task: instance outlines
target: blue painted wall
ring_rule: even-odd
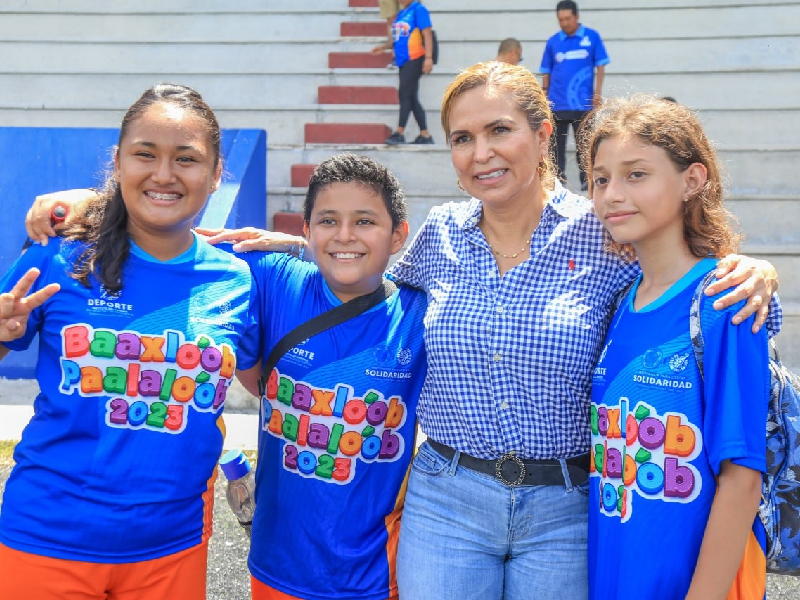
[[[35,196],[60,190],[101,186],[112,159],[112,150],[118,139],[118,129],[88,128],[0,128],[0,204],[4,221],[0,238],[0,274],[4,273],[18,256],[25,240],[24,217]],[[213,194],[197,224],[207,227],[266,227],[266,130],[224,130],[222,141],[224,168],[223,182],[218,191]],[[33,347],[24,353],[11,352],[0,364],[0,376],[11,378],[34,378],[37,348]]]

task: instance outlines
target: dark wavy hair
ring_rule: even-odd
[[[334,183],[358,183],[372,189],[381,196],[391,217],[393,230],[407,220],[407,207],[402,187],[398,179],[388,168],[368,157],[351,153],[342,153],[325,160],[316,167],[309,181],[309,185],[304,203],[304,219],[308,224],[317,196],[325,187]]]
[[[625,98],[613,98],[606,101],[589,115],[583,127],[580,143],[585,172],[589,175],[589,194],[593,194],[594,184],[592,170],[600,142],[614,137],[637,138],[646,144],[662,148],[679,171],[683,172],[696,162],[706,167],[707,177],[705,184],[683,203],[683,223],[684,237],[692,254],[700,258],[711,256],[720,258],[737,250],[741,236],[734,228],[737,219],[723,206],[723,182],[720,166],[713,146],[705,134],[697,115],[684,105],[646,94],[638,94]],[[608,236],[608,248],[628,260],[636,258],[633,246],[617,244]]]
[[[109,294],[119,293],[123,286],[122,271],[130,250],[130,243],[127,231],[128,216],[119,185],[111,170],[98,196],[90,201],[75,217],[63,232],[65,239],[82,241],[86,244],[75,258],[70,276],[87,287],[91,287],[91,275],[95,276]],[[205,125],[213,148],[215,169],[220,161],[221,132],[216,116],[198,92],[186,86],[168,83],[161,83],[151,87],[128,109],[121,123],[116,153],[127,134],[130,125],[152,106],[160,103],[175,105],[199,117]]]

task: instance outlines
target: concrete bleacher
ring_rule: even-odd
[[[536,71],[545,40],[558,29],[553,7],[517,0],[427,0],[442,49],[434,73],[422,80],[421,96],[436,146],[390,148],[381,144],[333,143],[324,136],[362,133],[373,141],[396,124],[397,106],[389,93],[379,92],[348,95],[342,88],[397,88],[397,72],[384,69],[369,51],[381,38],[375,0],[124,0],[102,3],[91,0],[4,0],[0,6],[0,126],[50,126],[109,127],[117,125],[125,108],[151,83],[170,79],[196,87],[216,110],[224,128],[264,128],[269,131],[268,172],[269,212],[299,209],[304,191],[302,181],[292,180],[292,166],[315,164],[345,146],[367,154],[392,167],[404,182],[411,205],[411,228],[417,228],[432,205],[464,197],[458,190],[439,121],[439,101],[446,86],[460,67],[494,57],[498,40],[513,35],[522,41],[525,64]],[[607,68],[605,96],[643,91],[673,96],[699,111],[710,136],[717,144],[727,172],[730,204],[748,235],[744,251],[768,258],[779,268],[786,319],[779,343],[792,366],[800,367],[800,135],[800,2],[775,2],[768,0],[586,0],[579,2],[583,23],[601,31],[613,62]],[[379,66],[329,67],[338,62]],[[418,133],[412,119],[407,132],[412,138]],[[567,172],[576,178],[573,163]]]

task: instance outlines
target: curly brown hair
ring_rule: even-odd
[[[502,62],[490,61],[476,64],[460,73],[447,87],[441,105],[441,117],[442,125],[448,140],[451,132],[450,121],[450,114],[454,100],[467,91],[484,86],[493,87],[499,90],[509,92],[517,108],[525,114],[531,131],[538,131],[544,122],[549,122],[553,127],[555,122],[546,96],[537,79],[527,68]],[[552,149],[539,166],[539,177],[544,189],[553,190],[555,186],[556,172]]]
[[[703,164],[707,172],[707,183],[683,203],[684,219],[684,237],[692,254],[700,258],[711,256],[719,258],[737,250],[741,236],[734,228],[737,219],[723,206],[723,184],[720,166],[713,146],[705,134],[696,113],[683,105],[650,95],[639,94],[624,98],[614,98],[606,101],[589,115],[584,124],[580,143],[585,170],[589,176],[589,194],[593,196],[594,186],[592,170],[600,142],[618,136],[625,138],[635,137],[650,145],[662,148],[676,167],[682,172],[695,163]],[[609,238],[608,247],[629,260],[636,257],[631,245],[618,244]]]

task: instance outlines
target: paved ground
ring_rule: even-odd
[[[209,551],[208,580],[208,600],[249,600],[250,595],[249,575],[246,564],[248,540],[233,516],[226,503],[224,495],[224,476],[220,473],[216,487],[214,514],[214,534],[211,539]],[[800,596],[800,578],[768,575],[768,600],[798,600]],[[10,470],[10,464],[0,464],[0,493]],[[530,597],[535,598],[535,594]]]
[[[246,562],[248,547],[248,540],[226,504],[225,495],[225,478],[220,471],[215,490],[214,530],[209,549],[208,582],[208,600],[250,600],[250,580]],[[19,433],[32,413],[31,402],[35,392],[21,387],[11,389],[10,380],[0,380],[0,439],[19,439]],[[228,428],[226,447],[254,448],[257,432],[257,418],[246,398],[235,406],[234,411],[226,411],[226,421]],[[768,575],[768,600],[800,600],[800,578]],[[0,460],[0,495],[10,471],[11,463]],[[537,598],[532,590],[531,599]]]
[[[214,514],[214,529],[209,548],[208,575],[208,599],[213,600],[250,600],[250,576],[246,564],[249,541],[227,505],[224,493],[225,477],[220,473],[216,484]]]

